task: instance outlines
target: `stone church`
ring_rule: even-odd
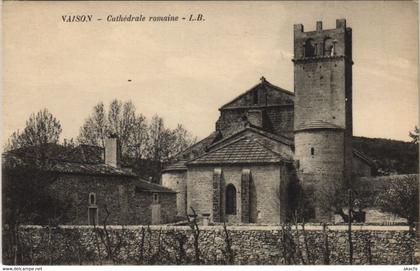
[[[297,178],[303,186],[312,188],[314,192],[340,184],[348,187],[354,178],[371,175],[372,163],[361,153],[352,149],[352,29],[347,27],[345,19],[337,19],[335,29],[322,29],[322,22],[317,22],[315,31],[305,32],[302,24],[294,25],[294,92],[286,90],[272,84],[262,76],[258,84],[219,108],[220,116],[216,123],[214,132],[199,142],[178,154],[173,162],[162,171],[162,185],[177,191],[177,215],[185,217],[193,207],[198,215],[210,216],[210,220],[215,222],[271,224],[285,222],[289,199],[288,186],[293,178]],[[315,198],[313,221],[332,221],[332,214],[320,207],[319,199]]]

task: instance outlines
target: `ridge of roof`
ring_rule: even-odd
[[[220,107],[219,110],[220,110],[226,107],[231,103],[235,101],[246,94],[250,92],[256,88],[260,86],[266,88],[264,89],[268,89],[265,87],[268,86],[274,89],[275,90],[282,92],[289,95],[294,96],[294,93],[285,89],[282,88],[274,85],[269,82],[263,77],[261,78],[261,82],[255,85],[249,89],[242,93],[237,96],[231,100]]]

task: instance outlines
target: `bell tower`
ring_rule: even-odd
[[[351,186],[352,150],[351,144],[352,136],[352,28],[346,27],[346,19],[337,19],[335,29],[322,29],[322,22],[317,22],[315,31],[304,32],[304,27],[300,24],[294,25],[294,87],[295,96],[294,109],[295,155],[298,176],[304,187],[314,197],[313,204],[314,215],[313,220],[327,222],[333,220],[333,207],[330,201],[334,196],[334,192],[340,188],[347,188]]]

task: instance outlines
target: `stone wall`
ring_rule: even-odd
[[[186,217],[187,189],[187,170],[178,171],[168,171],[162,173],[162,186],[169,188],[176,192],[177,192],[176,198],[177,216],[180,217]]]
[[[22,264],[164,264],[194,264],[195,249],[193,247],[194,239],[189,226],[150,226],[150,228],[135,226],[109,226],[107,230],[111,241],[106,243],[103,229],[95,229],[90,226],[62,226],[58,228],[50,228],[35,226],[25,226],[20,229],[19,237],[23,245]],[[299,226],[298,231],[276,226],[227,226],[227,235],[222,226],[200,226],[199,242],[200,264],[302,264],[302,259],[305,264],[349,264],[349,247],[346,226],[328,226],[324,232],[322,227],[306,225],[304,233]],[[354,248],[353,257],[353,264],[413,264],[415,241],[415,234],[408,231],[408,227],[402,226],[387,227],[375,226],[354,226],[352,236]],[[7,231],[3,231],[3,262],[8,263],[12,258]],[[104,244],[108,244],[112,257],[108,257]],[[231,245],[227,246],[226,235]],[[305,250],[305,239],[309,249]]]
[[[283,135],[289,137],[293,137],[293,104],[289,105],[259,107],[237,108],[235,109],[223,110],[217,122],[216,128],[221,131],[226,136],[231,135],[240,130],[243,129],[245,122],[241,120],[246,117],[256,126],[260,126],[253,123],[253,117],[248,113],[257,110],[261,111],[261,127],[276,134]]]
[[[107,215],[105,208],[109,211],[108,224],[124,224],[128,225],[151,224],[152,215],[151,208],[153,197],[153,193],[146,191],[140,191],[135,188],[135,180],[131,178],[107,176],[97,176],[69,174],[62,174],[50,187],[50,193],[65,202],[69,203],[67,216],[69,219],[67,224],[89,224],[88,217],[88,208],[94,206],[97,211],[97,222],[101,223]],[[161,223],[173,222],[175,218],[176,208],[176,194],[172,193],[160,193],[159,199],[161,203],[161,219]],[[90,204],[89,199],[89,194],[94,194],[96,199],[95,205]]]

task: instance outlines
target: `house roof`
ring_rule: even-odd
[[[137,179],[135,183],[136,189],[136,191],[146,192],[157,193],[176,193],[176,192],[170,189],[157,184],[151,183],[141,179]]]
[[[311,121],[311,122],[300,125],[297,126],[295,130],[296,131],[310,130],[317,129],[343,129],[343,127],[341,127],[332,123],[327,122],[322,120],[314,120],[316,121]]]
[[[76,152],[72,152],[73,149],[71,149],[55,144],[48,144],[40,146],[32,146],[18,149],[7,152],[2,155],[3,161],[2,166],[7,169],[32,168],[40,169],[51,172],[55,172],[69,174],[100,175],[136,177],[136,175],[130,170],[123,168],[118,168],[101,163],[93,163],[92,158],[90,163],[86,162],[81,162],[84,158],[77,159]]]
[[[253,163],[255,164],[260,163],[278,163],[282,161],[287,161],[287,159],[282,158],[280,155],[272,151],[261,144],[255,139],[242,137],[230,143],[201,156],[187,163],[187,165],[195,165],[218,164],[230,164]]]

